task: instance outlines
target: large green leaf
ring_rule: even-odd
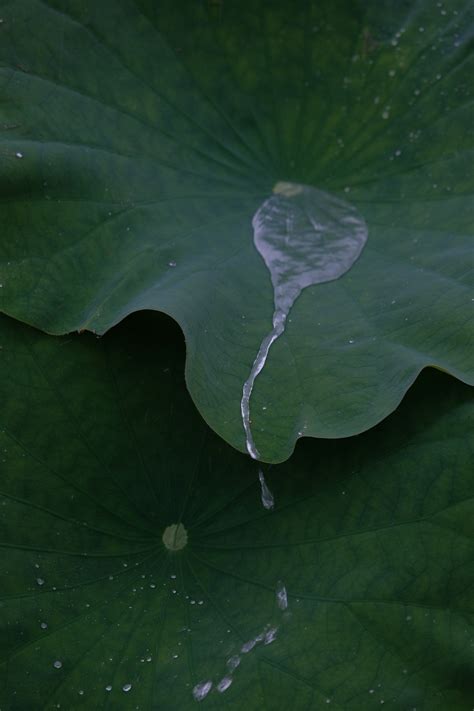
[[[262,460],[279,462],[289,455],[298,436],[341,437],[365,430],[392,411],[424,365],[433,365],[472,382],[468,324],[473,175],[472,51],[473,5],[469,0],[315,0],[295,1],[161,0],[13,0],[0,3],[1,261],[0,309],[53,334],[89,328],[101,334],[131,311],[150,308],[172,314],[184,331],[187,344],[187,384],[200,413],[223,438],[243,451],[245,442],[240,410],[241,391],[262,340],[272,327],[273,292],[269,273],[253,242],[252,217],[280,180],[310,185],[351,201],[368,225],[369,240],[357,263],[339,280],[306,288],[291,311],[285,334],[273,345],[266,366],[257,379],[250,404],[253,435]]]
[[[98,341],[89,335],[53,339],[3,318],[1,322],[1,495],[0,707],[6,711],[48,709],[193,709],[195,686],[212,680],[213,688],[202,703],[213,709],[292,709],[307,711],[331,704],[330,708],[365,711],[372,708],[462,711],[472,708],[474,669],[472,404],[467,387],[439,372],[427,371],[394,415],[369,433],[342,442],[303,440],[288,463],[263,470],[266,483],[276,502],[273,510],[262,508],[257,464],[224,443],[210,431],[192,406],[182,378],[182,349],[159,315],[140,315]],[[180,522],[188,533],[187,545],[174,553],[163,545],[164,530]],[[217,692],[217,684],[228,676],[233,682],[225,692]],[[240,656],[240,664],[230,675],[227,662]]]

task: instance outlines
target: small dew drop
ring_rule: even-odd
[[[122,690],[125,692],[129,692],[131,690],[132,686],[132,684],[131,683],[127,683],[123,685]]]
[[[37,584],[40,586],[44,585],[45,584],[45,580],[41,578],[38,577],[36,580]]]
[[[227,664],[229,671],[233,672],[240,664],[240,656],[236,655],[235,655],[228,659]]]
[[[257,640],[252,639],[242,645],[241,650],[242,653],[246,654],[252,650],[255,646],[257,642],[255,641]]]
[[[169,263],[168,261],[168,266],[173,268],[174,267],[178,266],[177,265],[176,261],[170,261]]]
[[[59,660],[55,660],[53,664],[53,667],[57,669],[61,669],[62,667],[62,662]]]
[[[271,628],[266,632],[264,640],[264,645],[268,645],[274,642],[276,638],[277,632],[277,628]]]
[[[193,696],[198,702],[202,700],[207,696],[210,691],[212,687],[212,681],[207,681],[197,684],[193,689]]]
[[[286,610],[288,606],[288,599],[287,592],[286,588],[283,583],[279,583],[276,593],[277,603],[280,610]]]
[[[46,622],[42,622],[40,625],[41,629],[43,629],[43,630],[48,628],[48,626]]]
[[[233,680],[231,676],[226,676],[218,683],[217,688],[217,690],[221,693],[225,692],[230,686],[231,685]]]
[[[112,690],[112,684],[111,686],[110,684],[106,686],[105,689],[108,693],[109,692]]]

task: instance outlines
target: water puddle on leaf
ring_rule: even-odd
[[[246,448],[252,459],[259,459],[259,454],[251,432],[250,400],[255,381],[265,365],[271,346],[284,332],[288,315],[297,298],[306,287],[338,279],[349,270],[358,258],[367,240],[368,232],[366,223],[355,207],[343,200],[328,193],[309,186],[279,181],[274,187],[272,196],[265,200],[253,217],[254,243],[269,270],[274,291],[274,308],[272,328],[262,341],[248,378],[244,383],[241,401],[241,413],[246,439]]]

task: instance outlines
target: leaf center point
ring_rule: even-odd
[[[177,551],[183,549],[187,545],[188,539],[188,535],[186,530],[182,523],[177,524],[173,524],[167,527],[164,532],[162,538],[164,544],[167,549],[173,551]]]

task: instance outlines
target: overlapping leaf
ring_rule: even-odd
[[[171,314],[184,330],[187,344],[187,385],[202,416],[225,440],[244,450],[244,436],[239,405],[243,386],[263,337],[272,325],[273,293],[268,272],[253,243],[251,218],[278,181],[297,181],[351,200],[368,224],[370,240],[353,269],[338,281],[306,289],[293,308],[284,336],[275,344],[251,396],[252,427],[257,448],[265,461],[280,461],[289,455],[298,436],[341,437],[365,430],[392,411],[422,368],[433,364],[466,381],[472,381],[470,310],[472,215],[472,3],[462,0],[403,2],[364,0],[273,2],[184,1],[115,0],[87,3],[77,0],[16,0],[0,3],[1,258],[0,307],[7,313],[52,333],[89,329],[101,333],[133,311],[151,307]]]
[[[3,318],[0,323],[1,470],[0,531],[1,570],[0,613],[0,707],[12,711],[39,709],[196,709],[193,688],[212,681],[213,687],[201,702],[203,708],[258,711],[288,708],[304,711],[325,707],[366,711],[373,708],[460,711],[471,707],[473,692],[473,549],[472,404],[467,387],[439,372],[425,373],[395,415],[369,433],[339,443],[304,440],[289,463],[263,471],[276,503],[273,511],[262,508],[257,465],[221,441],[207,428],[191,403],[182,378],[182,350],[161,316],[146,314],[128,321],[99,341],[89,335],[54,339]],[[188,545],[173,554],[161,540],[166,527],[181,522],[187,530]],[[216,690],[224,678],[226,691]]]

